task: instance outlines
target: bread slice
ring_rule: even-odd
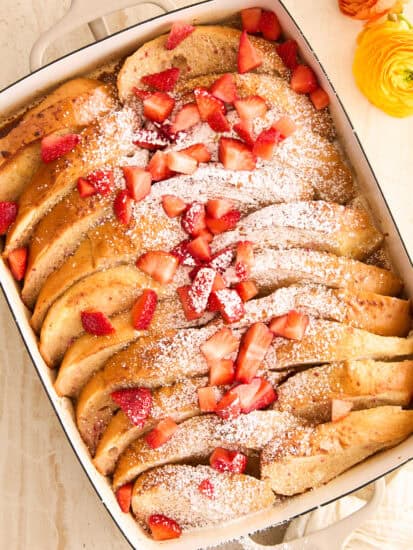
[[[41,147],[39,142],[33,142],[25,147],[3,163],[0,167],[0,201],[17,201],[23,191],[39,168],[41,163],[41,158],[40,153]]]
[[[196,466],[184,465],[167,465],[142,474],[135,482],[132,495],[132,510],[137,520],[147,528],[149,517],[154,514],[162,514],[175,520],[184,531],[211,525],[215,525],[251,514],[266,509],[274,504],[275,498],[268,483],[247,475],[226,473],[219,472],[208,466],[200,465]],[[203,480],[208,480],[213,488],[213,499],[204,494],[198,489]]]
[[[275,438],[263,451],[261,457],[261,478],[270,482],[272,488],[277,494],[290,496],[318,486],[329,481],[346,470],[374,453],[397,444],[413,432],[413,411],[403,410],[399,407],[384,406],[361,411],[352,412],[344,418],[334,423],[323,424],[313,428],[298,428]]]
[[[352,410],[365,409],[385,405],[394,405],[407,406],[413,394],[413,361],[387,362],[366,360],[362,361],[347,361],[311,368],[292,376],[277,388],[278,399],[274,406],[277,410],[286,411],[314,423],[327,422],[331,420],[331,408],[333,399],[344,400],[352,404]]]
[[[267,411],[254,411],[246,415],[242,415],[233,420],[224,421],[215,415],[206,415],[194,417],[180,424],[178,429],[170,440],[157,449],[153,449],[148,445],[143,437],[136,440],[120,457],[113,478],[113,486],[114,490],[131,481],[143,472],[149,469],[169,463],[173,463],[205,458],[217,447],[223,447],[229,449],[237,449],[245,452],[261,450],[265,445],[275,437],[280,437],[298,424],[297,420],[289,414],[269,410]]]

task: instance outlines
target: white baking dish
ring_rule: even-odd
[[[350,159],[362,191],[368,200],[382,231],[389,236],[387,240],[390,256],[406,285],[406,295],[413,299],[413,266],[371,167],[348,117],[341,103],[311,48],[291,16],[280,1],[274,0],[253,1],[249,0],[209,0],[199,4],[174,11],[128,29],[73,53],[33,73],[4,90],[0,95],[0,112],[4,114],[10,113],[30,102],[38,94],[73,76],[84,74],[99,65],[134,51],[140,44],[157,35],[168,30],[174,20],[183,20],[193,23],[202,23],[218,21],[241,9],[258,4],[277,13],[285,33],[298,41],[301,55],[315,70],[323,88],[327,90],[331,99],[331,108],[340,139]],[[72,447],[101,500],[131,545],[142,550],[159,548],[160,544],[169,549],[191,550],[217,544],[287,520],[338,498],[380,477],[411,459],[413,455],[413,436],[395,448],[371,458],[322,487],[286,501],[283,505],[225,525],[194,532],[174,541],[159,543],[150,540],[129,515],[122,513],[106,480],[94,469],[85,446],[81,440],[74,421],[70,402],[65,398],[56,397],[53,387],[53,372],[48,369],[38,350],[35,336],[28,322],[29,316],[19,297],[18,289],[4,263],[0,261],[0,283],[19,330],[48,396]],[[109,2],[102,2],[96,17],[107,11]],[[78,21],[82,15],[85,22],[91,19],[84,11],[76,15]]]

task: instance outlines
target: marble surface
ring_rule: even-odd
[[[2,295],[0,301],[0,439],[2,446],[0,457],[0,547],[20,550],[70,550],[102,548],[125,549],[129,547],[98,500],[74,456],[52,411],[20,339]],[[401,120],[392,119],[368,104],[354,85],[351,74],[351,62],[356,36],[362,25],[340,16],[335,0],[315,0],[309,3],[298,0],[283,0],[319,56],[350,115],[380,182],[407,244],[413,255],[413,210],[411,206],[411,192],[413,168],[413,118]],[[36,37],[61,17],[70,4],[69,0],[0,0],[0,89],[29,72],[29,51]],[[62,38],[48,50],[47,59],[52,59],[93,40],[89,30],[86,26]],[[108,21],[112,31],[141,20],[157,10],[146,6],[111,15]],[[413,5],[407,7],[407,14],[413,19]],[[191,3],[179,1],[178,6]]]

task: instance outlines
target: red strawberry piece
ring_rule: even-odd
[[[14,250],[10,252],[8,256],[8,260],[9,266],[13,276],[16,281],[20,281],[24,278],[26,271],[28,255],[28,251],[27,248],[21,247]]]
[[[154,540],[168,540],[178,538],[180,537],[182,531],[178,523],[172,519],[164,515],[160,514],[154,514],[149,517],[148,521],[148,525],[151,531],[152,536]]]
[[[222,359],[218,360],[212,361],[209,364],[209,384],[213,386],[221,385],[225,385],[232,384],[235,376],[235,372],[234,361],[227,359]]]
[[[153,156],[148,164],[147,169],[150,173],[153,181],[159,181],[170,178],[173,174],[168,167],[167,160],[167,155],[161,151],[157,151]]]
[[[212,292],[208,300],[207,309],[207,311],[212,312],[219,312],[220,310],[220,305],[215,295],[215,291],[212,291]]]
[[[252,325],[243,336],[239,352],[236,363],[236,380],[240,382],[248,383],[253,379],[269,348],[273,339],[273,334],[264,323],[259,322]]]
[[[295,340],[301,340],[303,337],[309,323],[309,317],[306,315],[291,309],[286,315],[274,318],[269,325],[270,330],[276,335]]]
[[[143,128],[134,133],[134,139],[133,143],[139,147],[153,151],[165,148],[169,143],[170,139],[161,134],[160,128],[146,129],[148,128]]]
[[[239,320],[244,316],[245,312],[243,303],[240,297],[237,292],[233,289],[224,289],[213,292],[213,294],[216,298],[219,304],[220,308],[220,312],[223,318],[226,323],[233,323]]]
[[[172,127],[172,131],[175,133],[186,130],[190,128],[199,123],[201,119],[199,111],[197,105],[194,103],[188,103],[182,107],[176,115],[173,122]]]
[[[314,106],[317,110],[319,110],[323,109],[329,105],[330,101],[328,94],[321,88],[317,88],[316,90],[310,93],[310,98]]]
[[[116,196],[114,202],[114,211],[116,216],[120,223],[124,225],[129,225],[132,217],[133,200],[130,196],[128,190],[120,190]]]
[[[227,103],[232,104],[237,98],[237,90],[235,80],[233,74],[227,73],[222,76],[215,81],[212,85],[210,91],[213,96]]]
[[[143,100],[144,112],[144,116],[148,119],[155,122],[162,123],[168,118],[171,113],[173,109],[175,104],[175,100],[171,96],[164,92],[154,92]]]
[[[146,388],[129,388],[116,391],[111,393],[112,400],[121,408],[133,425],[139,427],[143,427],[152,409],[152,395],[150,390]]]
[[[231,128],[224,114],[220,110],[216,110],[208,117],[207,121],[210,127],[216,132],[228,132]]]
[[[271,384],[266,380],[262,378],[255,378],[248,384],[241,384],[230,391],[237,392],[240,396],[242,413],[247,414],[255,410],[259,410],[267,407],[277,399],[277,396]]]
[[[109,195],[112,191],[114,187],[114,178],[112,170],[96,170],[87,175],[87,181],[94,186],[98,194],[105,196]]]
[[[246,409],[250,407],[254,397],[260,388],[261,382],[261,378],[254,378],[250,383],[246,384],[240,384],[232,388],[228,393],[234,394],[238,395],[240,399],[241,410],[244,414]]]
[[[225,420],[231,420],[237,418],[241,413],[241,408],[240,399],[237,394],[228,392],[218,403],[216,407],[215,412],[219,417]]]
[[[198,486],[198,488],[199,492],[205,496],[210,499],[214,499],[214,487],[212,483],[209,479],[204,479]]]
[[[331,421],[336,422],[344,418],[349,414],[353,407],[352,403],[348,401],[337,399],[333,399],[331,406]]]
[[[172,281],[179,263],[176,256],[167,252],[153,250],[155,251],[150,251],[140,256],[136,262],[136,266],[161,284],[166,284]]]
[[[253,281],[243,281],[234,285],[234,288],[240,296],[243,302],[245,302],[255,297],[258,293],[258,289],[256,285]]]
[[[224,279],[221,274],[217,273],[216,273],[213,286],[212,289],[212,291],[223,290],[221,289],[226,288],[226,284]]]
[[[80,141],[80,136],[77,134],[70,134],[60,135],[52,134],[43,138],[41,142],[41,158],[44,163],[49,163],[72,151]]]
[[[298,45],[296,41],[290,39],[276,46],[276,50],[281,59],[286,67],[293,70],[297,67],[298,63],[297,59]]]
[[[244,30],[241,35],[240,38],[237,61],[238,65],[238,71],[241,75],[256,68],[262,64],[262,56],[260,52],[255,49],[250,40],[248,36],[246,31]]]
[[[172,195],[162,195],[162,205],[166,214],[171,218],[174,218],[182,214],[186,210],[187,206],[183,200],[176,196]]]
[[[199,261],[203,261],[208,262],[211,258],[211,252],[209,244],[203,236],[199,236],[192,241],[188,244],[187,249],[192,256]]]
[[[195,88],[194,93],[195,98],[201,119],[203,121],[208,121],[208,118],[214,113],[218,111],[225,115],[226,111],[224,102],[211,94],[207,89],[203,88]]]
[[[206,228],[205,213],[205,206],[201,203],[194,201],[189,207],[184,214],[181,221],[181,225],[185,232],[194,237],[199,236],[200,232],[201,231]]]
[[[231,264],[233,260],[234,256],[234,251],[230,248],[226,248],[213,255],[212,259],[209,263],[209,266],[219,273],[223,274]]]
[[[143,100],[147,98],[151,95],[151,92],[150,91],[135,87],[133,87],[132,90],[135,96],[139,99]]]
[[[215,219],[218,219],[230,212],[234,207],[233,201],[226,199],[209,199],[206,205],[207,216]]]
[[[280,138],[281,140],[291,136],[295,132],[297,128],[295,123],[291,118],[287,116],[282,116],[272,127],[279,132]]]
[[[166,49],[171,50],[175,48],[186,38],[195,31],[195,27],[186,23],[182,22],[173,23],[165,45]]]
[[[203,238],[207,243],[211,243],[212,242],[214,237],[213,236],[206,228],[199,231],[199,236]]]
[[[201,345],[201,350],[207,361],[216,361],[224,358],[225,357],[238,350],[239,342],[230,328],[224,327],[211,336],[208,340]]]
[[[145,330],[149,327],[156,309],[158,300],[156,292],[150,289],[145,289],[142,294],[137,300],[134,305],[131,312],[132,316],[132,320],[133,326],[136,330]]]
[[[269,325],[269,329],[272,331],[275,336],[284,336],[284,332],[287,322],[288,314],[285,314],[280,316],[274,317],[271,321]]]
[[[129,512],[131,503],[132,494],[133,486],[133,481],[122,486],[116,491],[115,495],[122,512],[127,513]]]
[[[6,201],[0,201],[0,235],[5,234],[10,226],[15,220],[17,216],[18,210],[18,205],[16,202]]]
[[[255,95],[253,96],[249,96],[245,98],[237,100],[234,105],[240,118],[243,120],[251,121],[258,117],[262,117],[266,114],[267,110],[267,106],[265,100],[261,96]]]
[[[169,169],[174,172],[191,175],[197,170],[198,165],[197,161],[191,156],[186,153],[179,151],[174,151],[167,153],[167,164]]]
[[[279,21],[274,12],[265,10],[263,10],[261,16],[259,24],[260,29],[265,39],[275,41],[280,37],[281,33],[281,27]]]
[[[189,292],[191,288],[191,285],[185,285],[178,288],[177,291],[179,297],[184,311],[185,316],[187,320],[194,320],[200,318],[204,312],[199,313],[194,310],[191,299],[189,295]]]
[[[215,277],[215,271],[206,267],[199,270],[194,280],[188,293],[188,297],[190,301],[191,308],[197,313],[203,313],[206,309],[209,296],[211,292]]]
[[[93,184],[92,184],[86,179],[82,177],[79,177],[77,183],[77,187],[79,194],[82,198],[86,198],[93,195],[97,194],[97,190]]]
[[[195,260],[189,252],[186,246],[191,242],[190,239],[186,239],[173,248],[170,253],[177,257],[180,264],[187,266],[195,266],[196,263]]]
[[[211,159],[211,154],[206,145],[199,143],[191,146],[181,151],[184,152],[196,159],[200,163],[208,163]]]
[[[256,160],[254,155],[246,144],[236,139],[221,137],[219,144],[219,159],[227,170],[246,170],[250,171],[255,169],[256,165]]]
[[[139,167],[135,166],[125,166],[121,168],[126,181],[126,187],[129,192],[129,195],[136,201],[141,201],[150,193],[151,187],[152,178],[151,174],[147,171]]]
[[[311,68],[303,64],[299,64],[293,71],[291,76],[290,85],[293,90],[297,93],[303,94],[310,93],[314,92],[318,87],[317,77]]]
[[[236,451],[230,451],[220,447],[217,447],[211,455],[209,460],[211,467],[220,472],[242,473],[245,471],[247,463],[247,457],[241,453]]]
[[[148,86],[152,87],[159,91],[163,92],[167,92],[173,90],[178,79],[180,74],[180,69],[174,67],[160,72],[144,76],[141,78],[141,82]]]
[[[102,312],[94,310],[85,310],[81,312],[81,319],[82,325],[84,329],[87,333],[92,334],[98,336],[103,336],[113,334],[115,330],[108,317]]]
[[[260,32],[260,22],[261,18],[262,10],[261,8],[249,8],[247,9],[241,10],[240,14],[242,22],[242,28],[249,33],[255,33],[255,34]]]
[[[233,129],[244,142],[251,148],[253,147],[255,140],[253,132],[252,123],[249,119],[244,119],[238,123],[233,126]]]
[[[236,261],[235,268],[237,276],[241,279],[245,279],[249,277],[251,269],[254,264],[254,256],[253,243],[246,241],[241,241],[237,243],[236,254]]]
[[[174,434],[177,430],[178,426],[172,418],[168,417],[161,420],[153,430],[146,434],[145,440],[149,446],[153,449],[155,449],[161,446],[171,439]]]
[[[232,210],[226,214],[218,219],[206,218],[206,224],[210,232],[215,235],[228,231],[234,228],[240,219],[241,216],[239,210]]]
[[[206,387],[197,389],[198,397],[199,407],[202,412],[214,412],[217,404],[217,402],[214,388],[210,386]]]
[[[275,146],[279,143],[280,139],[280,133],[274,128],[270,128],[265,130],[264,130],[259,134],[255,143],[252,150],[254,155],[261,158],[265,160],[270,160],[272,156]]]

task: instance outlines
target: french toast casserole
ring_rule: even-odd
[[[413,339],[410,301],[403,297],[403,283],[388,259],[385,239],[356,183],[350,164],[338,140],[328,105],[330,101],[311,68],[301,61],[296,42],[284,38],[276,14],[262,8],[248,8],[230,20],[230,24],[193,26],[185,22],[174,23],[170,31],[148,42],[111,71],[66,81],[2,129],[0,141],[0,234],[4,235],[3,256],[20,288],[43,359],[55,373],[55,394],[72,400],[77,427],[96,469],[110,481],[122,512],[130,513],[155,541],[176,538],[185,532],[225,522],[280,504],[286,498],[320,486],[371,455],[398,444],[413,433],[413,411],[409,407],[413,391]]]

